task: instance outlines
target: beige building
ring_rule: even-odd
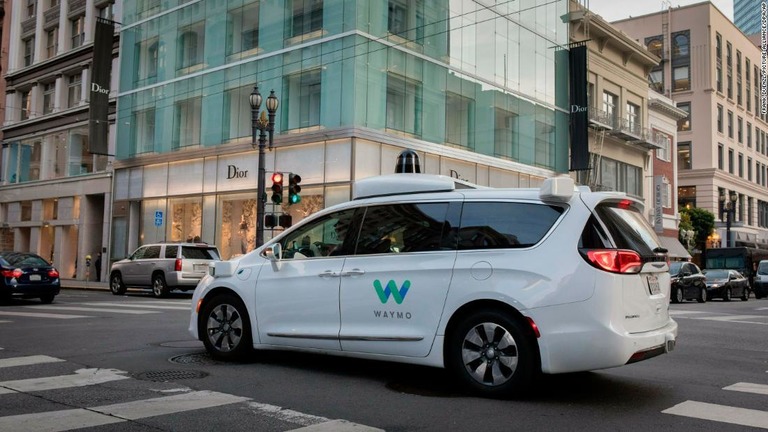
[[[656,211],[656,200],[654,180],[654,150],[659,149],[668,155],[673,146],[678,110],[671,105],[665,109],[663,96],[648,93],[648,76],[651,70],[658,65],[660,59],[636,41],[584,7],[579,1],[571,0],[570,5],[571,43],[586,41],[588,52],[587,64],[590,130],[589,135],[590,170],[578,172],[576,176],[579,183],[588,185],[594,190],[616,190],[644,200],[649,220],[653,223]],[[657,232],[676,257],[687,258],[687,253],[677,239],[677,213],[672,204],[663,200]],[[674,176],[673,172],[666,170],[667,189]],[[670,197],[661,190],[663,197]],[[650,106],[655,108],[652,116]]]
[[[768,164],[768,148],[766,144],[767,118],[760,114],[760,50],[719,10],[708,1],[612,23],[618,28],[629,34],[661,58],[660,65],[652,70],[649,81],[651,86],[674,100],[677,106],[691,113],[679,129],[677,154],[678,174],[678,205],[697,207],[712,211],[718,221],[718,233],[711,238],[708,246],[725,246],[727,213],[721,213],[722,203],[728,203],[732,209],[731,245],[768,244],[768,191],[766,187],[766,168]]]

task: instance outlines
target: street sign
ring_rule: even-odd
[[[154,226],[159,227],[163,225],[163,212],[158,210],[155,212]]]

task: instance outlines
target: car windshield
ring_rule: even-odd
[[[768,262],[763,262],[762,260],[759,264],[757,271],[758,274],[763,275],[768,275]]]
[[[7,253],[2,255],[2,257],[6,262],[12,266],[20,267],[29,266],[48,266],[49,264],[42,258],[38,256],[33,254],[23,253]]]
[[[197,259],[214,260],[218,260],[219,258],[218,250],[214,247],[207,248],[199,247],[186,246],[182,246],[182,257],[188,259]]]
[[[676,275],[679,273],[682,266],[682,262],[671,262],[669,266],[669,273],[672,275]]]
[[[728,271],[724,270],[707,270],[706,274],[706,278],[709,279],[727,279],[728,277]]]

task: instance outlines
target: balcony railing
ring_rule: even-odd
[[[589,107],[589,120],[590,126],[596,129],[601,130],[609,130],[613,129],[615,120],[612,116],[605,112],[593,107]]]

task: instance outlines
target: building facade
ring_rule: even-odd
[[[760,33],[762,24],[761,19],[761,3],[766,3],[766,0],[733,0],[734,16],[734,24],[746,35],[750,35]]]
[[[8,35],[7,68],[3,68],[6,82],[0,186],[0,236],[3,248],[35,252],[56,265],[64,278],[96,280],[94,268],[85,266],[85,257],[104,251],[108,242],[112,186],[109,156],[90,154],[88,128],[90,75],[92,68],[94,29],[97,17],[119,20],[120,1],[116,4],[111,0],[15,1],[14,7],[6,12],[3,26]],[[118,34],[114,34],[113,70],[117,63]],[[111,104],[113,124],[116,97]],[[117,88],[115,73],[112,88]]]
[[[678,107],[690,112],[678,134],[677,158],[678,170],[678,205],[703,208],[715,214],[719,230],[707,246],[746,245],[764,245],[768,240],[768,192],[766,188],[768,160],[768,145],[765,140],[768,127],[761,97],[760,50],[726,17],[711,3],[705,2],[612,23],[617,27],[648,46],[650,50],[659,53],[662,61],[651,73],[650,85],[674,100]],[[732,209],[731,242],[726,241],[728,212],[723,212],[724,207]]]
[[[472,1],[336,0],[247,1],[147,1],[125,2],[120,38],[121,65],[116,137],[115,185],[110,254],[119,259],[144,242],[196,239],[217,245],[226,259],[252,250],[255,246],[256,197],[258,156],[253,147],[251,111],[247,98],[257,84],[265,98],[271,89],[279,99],[273,150],[266,154],[266,170],[301,175],[302,201],[292,206],[267,204],[267,212],[291,214],[294,223],[316,210],[351,199],[351,184],[356,179],[393,172],[398,152],[409,147],[420,155],[422,172],[450,175],[489,186],[537,186],[543,178],[568,171],[568,123],[567,82],[554,80],[569,66],[555,60],[555,47],[567,47],[569,26],[560,19],[569,12],[566,0],[539,5],[531,0],[484,6]],[[277,232],[267,230],[267,239]]]

